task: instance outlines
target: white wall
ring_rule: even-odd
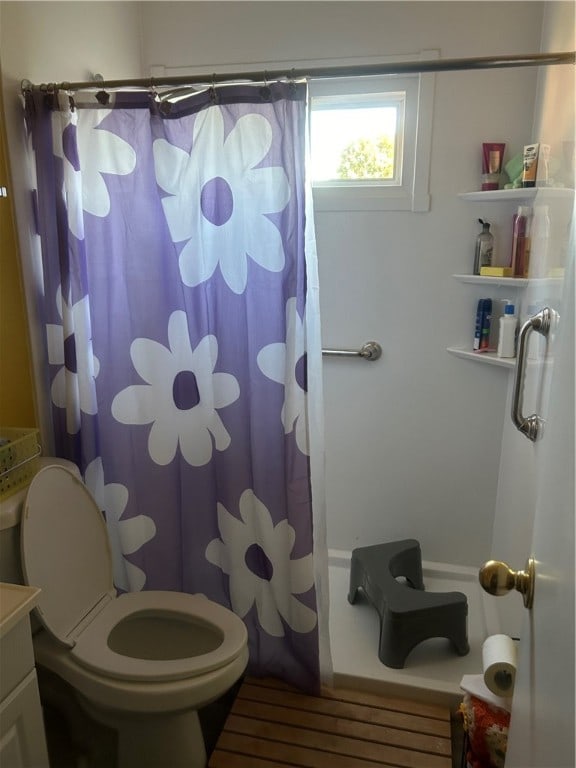
[[[481,141],[504,140],[515,154],[531,137],[536,72],[533,68],[487,72],[459,72],[436,75],[431,172],[432,210],[428,213],[316,213],[324,346],[353,348],[372,338],[383,343],[383,359],[376,363],[337,359],[325,359],[327,505],[329,545],[341,549],[404,537],[420,538],[426,559],[479,565],[490,550],[507,382],[507,372],[452,358],[444,348],[471,340],[475,303],[481,292],[455,283],[450,274],[471,271],[478,216],[493,221],[502,252],[508,253],[510,220],[515,206],[472,205],[457,198],[457,192],[478,188]],[[184,3],[148,2],[143,5],[143,66],[214,67],[229,63],[231,71],[264,62],[286,62],[291,66],[307,60],[418,54],[419,50],[439,48],[444,58],[538,52],[540,45],[541,3],[431,2]]]
[[[489,555],[491,540],[507,382],[507,373],[453,358],[445,352],[446,346],[470,341],[478,291],[456,283],[449,275],[470,270],[479,216],[492,220],[502,252],[508,251],[511,210],[467,203],[456,197],[458,191],[478,188],[481,141],[505,140],[513,154],[531,137],[535,81],[534,69],[511,69],[491,72],[447,73],[436,75],[431,178],[432,210],[428,213],[317,213],[324,346],[354,347],[371,338],[381,341],[385,356],[376,364],[342,360],[325,361],[329,545],[340,549],[405,536],[420,538],[426,559],[477,564]],[[93,70],[111,78],[138,76],[158,65],[212,67],[284,60],[296,66],[302,60],[417,54],[420,50],[437,48],[445,58],[536,52],[539,48],[542,6],[533,2],[236,2],[125,2],[1,3],[1,56],[13,168],[20,167],[19,118],[16,101],[17,86],[24,76],[36,81],[84,78]],[[18,202],[21,238],[27,236],[24,191]]]

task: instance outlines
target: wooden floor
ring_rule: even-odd
[[[394,766],[404,768],[452,768],[450,712],[446,707],[377,696],[373,694],[337,689],[325,689],[320,697],[304,695],[275,680],[259,680],[248,678],[243,683],[209,762],[209,768],[285,768],[289,766],[301,768],[378,768]]]

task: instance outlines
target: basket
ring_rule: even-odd
[[[0,468],[0,499],[4,499],[26,486],[38,471],[40,467],[38,458],[42,450],[38,442],[39,430],[35,429],[4,427],[0,427]]]

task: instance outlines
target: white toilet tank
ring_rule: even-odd
[[[0,582],[23,584],[20,553],[20,522],[23,504],[28,490],[26,486],[5,499],[0,500]],[[39,468],[54,464],[66,467],[70,471],[81,477],[78,467],[68,460],[54,457],[41,457],[39,461]]]

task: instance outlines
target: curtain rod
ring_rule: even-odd
[[[378,75],[417,74],[432,72],[538,66],[545,66],[576,63],[576,51],[543,54],[517,55],[421,61],[343,66],[318,67],[265,70],[229,73],[150,78],[105,80],[94,81],[53,83],[36,85],[27,80],[22,80],[21,87],[23,92],[37,90],[75,90],[132,87],[152,88],[158,86],[169,86],[199,84],[219,84],[235,80],[245,80],[258,82],[286,78],[292,80],[304,78],[330,78]]]

